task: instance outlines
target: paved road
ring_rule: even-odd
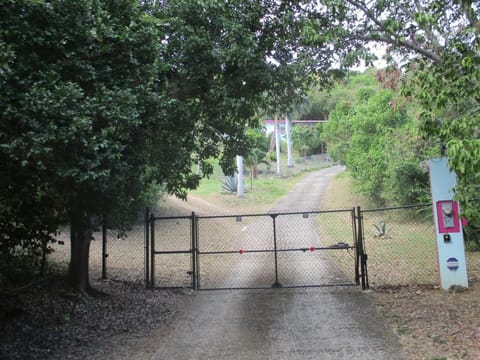
[[[403,358],[400,348],[394,336],[375,311],[374,306],[362,291],[354,287],[330,288],[308,288],[253,290],[199,291],[192,296],[189,301],[165,329],[152,360],[187,359],[270,359],[274,360],[301,359],[343,359],[394,360]],[[343,169],[340,167],[335,167],[308,174],[287,197],[278,201],[272,211],[318,209],[322,196],[331,177]]]

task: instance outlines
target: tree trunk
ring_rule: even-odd
[[[252,167],[253,179],[257,179],[258,177],[258,167],[257,165],[253,165]]]
[[[89,250],[92,237],[92,224],[90,216],[85,211],[74,211],[72,213],[70,222],[71,228],[71,257],[68,276],[69,283],[72,288],[82,293],[91,293],[92,291],[89,281]]]
[[[253,190],[253,182],[254,176],[253,167],[251,167],[250,170],[250,190]]]

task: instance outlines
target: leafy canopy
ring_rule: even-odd
[[[386,50],[387,61],[405,64],[404,70],[410,85],[404,94],[413,96],[423,108],[422,121],[422,131],[424,139],[445,143],[450,166],[458,175],[456,195],[461,202],[464,212],[471,218],[476,212],[473,200],[477,197],[480,171],[479,109],[480,49],[480,6],[476,0],[451,0],[441,1],[433,0],[411,1],[375,0],[333,0],[329,1],[306,1],[299,5],[299,10],[309,20],[308,37],[313,48],[322,49],[329,46],[350,49],[348,53],[339,52],[338,65],[347,67],[364,61],[368,64],[375,58],[366,44],[373,48],[381,44]]]
[[[310,71],[301,65],[307,57],[302,50],[296,51],[296,35],[301,27],[292,6],[271,1],[198,1],[182,0],[170,2],[124,0],[114,1],[79,0],[19,1],[3,1],[0,22],[0,184],[0,215],[2,255],[8,256],[19,242],[47,236],[69,221],[72,232],[72,259],[80,253],[88,254],[89,235],[105,215],[110,226],[125,227],[138,215],[138,211],[159,188],[182,197],[199,184],[200,176],[192,172],[192,156],[200,157],[206,176],[211,169],[205,159],[219,156],[226,172],[232,172],[232,158],[244,150],[244,131],[259,108],[288,107],[287,100],[300,94]],[[70,267],[84,269],[88,264],[83,258]]]

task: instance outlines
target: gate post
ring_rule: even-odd
[[[352,224],[353,242],[355,245],[355,265],[354,263],[355,269],[355,283],[356,285],[360,285],[359,256],[358,238],[357,229],[357,224],[358,218],[355,207],[353,207],[352,210],[351,214],[352,218]]]
[[[275,269],[275,281],[272,285],[273,288],[278,288],[283,286],[279,283],[278,276],[278,268],[277,251],[276,222],[276,218],[279,214],[271,214],[270,216],[272,217],[273,221],[273,229],[274,249]]]
[[[197,227],[196,222],[197,224],[197,219],[194,211],[191,214],[191,268],[192,284],[192,288],[197,291],[197,233],[196,231]]]
[[[361,278],[362,290],[365,290],[369,288],[368,278],[367,265],[367,261],[368,257],[365,252],[364,241],[363,219],[362,212],[360,206],[358,206],[357,209],[358,226],[357,235],[358,259],[360,262],[360,274]]]
[[[199,231],[199,227],[198,216],[195,216],[195,224],[194,222],[195,228],[194,227],[195,233],[195,247],[196,265],[195,272],[196,278],[195,289],[199,290],[201,285],[200,268],[200,247],[199,240],[200,242]]]
[[[155,219],[153,214],[150,214],[150,288],[153,288],[155,285]]]
[[[149,251],[149,245],[150,247],[149,240],[149,223],[150,209],[147,207],[145,212],[144,225],[144,268],[145,284],[146,288],[150,288],[150,278]]]
[[[107,256],[108,258],[107,249],[107,229],[106,218],[105,213],[102,218],[102,279],[107,279]]]

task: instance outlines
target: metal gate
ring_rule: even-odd
[[[335,286],[362,284],[363,289],[369,285],[366,279],[366,257],[363,250],[361,222],[358,221],[360,212],[352,208],[344,210],[316,211],[238,215],[208,216],[196,216],[193,212],[191,216],[177,217],[156,217],[152,214],[147,215],[146,222],[145,252],[146,264],[146,283],[148,287],[190,287],[194,289],[223,289],[289,287]]]

